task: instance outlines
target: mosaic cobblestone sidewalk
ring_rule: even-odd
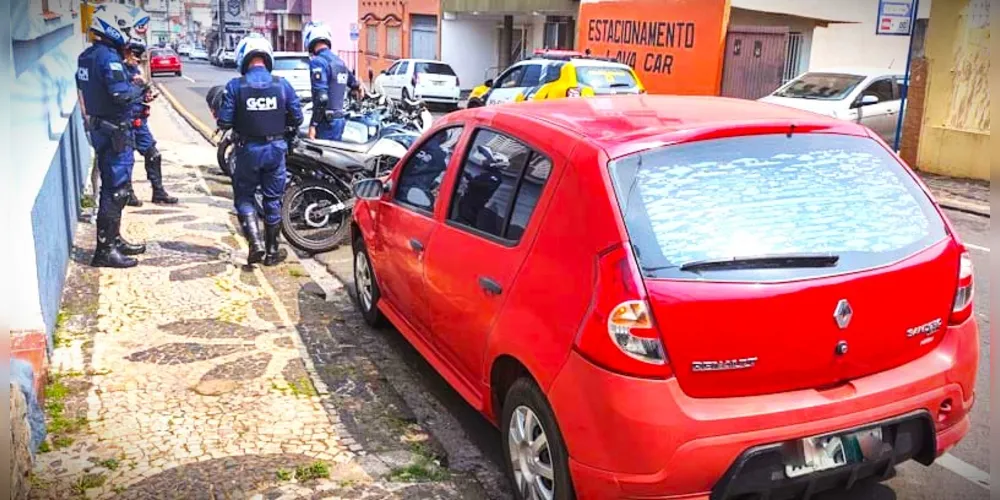
[[[124,231],[130,240],[145,241],[148,247],[138,267],[125,270],[92,269],[88,265],[93,247],[93,226],[80,223],[60,313],[45,404],[50,435],[37,459],[32,478],[33,498],[477,498],[480,494],[473,481],[449,470],[436,453],[434,441],[390,395],[371,389],[380,376],[357,359],[315,367],[302,338],[336,328],[346,299],[326,301],[296,259],[268,270],[246,268],[244,242],[235,236],[230,201],[219,195],[225,190],[201,174],[214,168],[214,151],[166,106],[158,103],[151,124],[163,150],[166,188],[182,199],[178,207],[147,205],[125,211]],[[139,163],[135,169],[137,195],[148,201],[150,193]],[[329,390],[316,369],[338,374],[338,387]]]

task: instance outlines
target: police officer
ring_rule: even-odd
[[[307,52],[313,56],[310,62],[313,110],[308,134],[309,138],[338,141],[342,138],[345,125],[344,100],[349,87],[353,92],[359,88],[359,82],[341,59],[330,50],[332,36],[329,29],[323,24],[310,22],[305,29],[304,45]]]
[[[241,229],[249,245],[248,263],[253,264],[261,261],[268,266],[278,264],[287,256],[278,246],[281,217],[280,212],[286,177],[285,162],[287,147],[284,135],[289,129],[297,129],[303,119],[300,103],[292,87],[285,79],[270,74],[273,62],[271,45],[261,34],[253,33],[240,41],[235,52],[242,77],[232,79],[227,85],[217,122],[221,129],[234,129],[236,169],[233,174],[234,200]],[[262,243],[256,213],[255,196],[258,186],[263,196],[265,217],[264,238]]]
[[[105,3],[95,7],[90,30],[94,36],[94,43],[82,52],[78,59],[77,86],[84,103],[85,119],[96,155],[101,178],[100,199],[97,217],[97,243],[91,265],[95,267],[127,268],[137,265],[137,260],[129,256],[145,252],[145,245],[128,243],[120,235],[122,211],[130,196],[131,170],[134,164],[134,133],[130,121],[131,107],[142,100],[148,89],[148,85],[140,86],[131,83],[123,63],[122,52],[129,37],[133,18],[121,4]]]
[[[133,105],[132,110],[132,124],[135,130],[135,148],[144,158],[144,164],[148,179],[152,187],[152,203],[157,204],[178,204],[178,199],[168,194],[163,186],[161,165],[162,161],[160,153],[156,147],[156,142],[148,126],[147,120],[150,113],[150,103],[153,98],[152,93],[147,93],[144,100]],[[141,86],[145,83],[142,78],[140,66],[143,55],[146,50],[145,42],[137,38],[131,38],[126,47],[126,56],[125,67],[133,84]],[[130,190],[129,206],[142,206],[142,202],[135,196],[134,190]]]

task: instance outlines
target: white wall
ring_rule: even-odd
[[[487,69],[496,65],[498,41],[497,24],[495,20],[441,20],[441,56],[442,60],[452,66],[459,78],[463,89],[470,89],[481,84],[484,80]]]
[[[812,54],[812,68],[818,68],[840,66],[869,66],[904,71],[909,43],[909,37],[895,36],[875,36],[878,0],[837,0],[839,15],[856,22],[856,24],[832,24],[826,28],[818,28],[815,33]],[[929,18],[931,0],[920,0],[919,18]]]
[[[335,52],[342,51],[352,51],[357,50],[357,43],[350,40],[350,24],[359,22],[358,2],[354,0],[325,0],[312,2],[311,20],[325,23],[330,29],[333,36],[331,49]]]

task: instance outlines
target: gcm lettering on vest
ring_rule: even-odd
[[[278,101],[277,97],[259,97],[257,98],[248,98],[246,101],[246,109],[249,111],[272,111],[278,109]]]

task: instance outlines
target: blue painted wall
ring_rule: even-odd
[[[31,210],[31,215],[36,262],[40,305],[47,332],[53,332],[60,304],[67,266],[80,209],[81,194],[91,161],[89,149],[78,108],[71,116]]]

